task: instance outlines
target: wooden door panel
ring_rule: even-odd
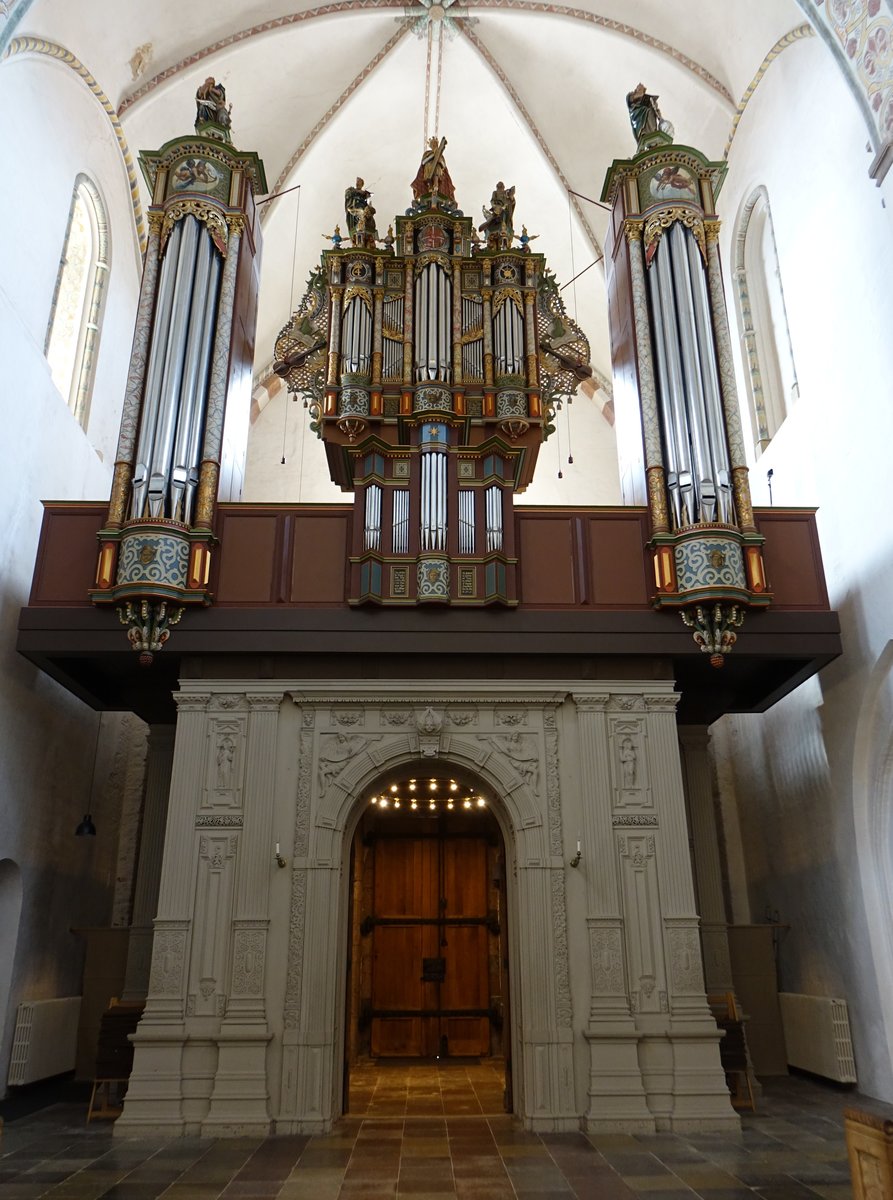
[[[371,1040],[371,1054],[376,1057],[418,1057],[426,1052],[422,1044],[422,1020],[418,1018],[378,1018],[372,1021]]]
[[[443,876],[442,895],[446,902],[443,916],[452,917],[470,916],[483,917],[487,915],[487,847],[485,839],[456,838],[443,840]]]
[[[377,926],[374,933],[373,970],[373,1009],[421,1009],[423,997],[422,993],[421,970],[424,926]]]
[[[465,926],[448,926],[446,933],[447,946],[440,948],[446,960],[445,978],[441,994],[442,1008],[487,1008],[489,1001],[487,949],[487,928],[480,925]]]
[[[440,838],[379,838],[375,844],[372,950],[372,1011],[382,1015],[373,1016],[370,1047],[373,1055],[384,1057],[433,1057],[441,1052],[444,1037],[451,1056],[476,1056],[489,1054],[489,1017],[462,1011],[489,1007],[487,904],[488,898],[487,844],[485,838],[447,837]],[[430,974],[437,976],[437,959],[443,959],[443,982],[422,979],[427,958]]]
[[[450,1057],[486,1057],[489,1053],[489,1020],[485,1017],[450,1017],[444,1019],[443,1025],[448,1041],[449,1053]]]
[[[386,918],[435,916],[438,910],[436,844],[430,840],[414,839],[381,839],[376,844],[374,879],[373,910],[376,916]]]

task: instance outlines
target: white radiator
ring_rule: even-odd
[[[787,1052],[787,1060],[790,1065],[842,1083],[857,1083],[857,1078],[846,1002],[841,999],[790,993],[778,993]]]
[[[73,1070],[76,1064],[77,1038],[81,1001],[80,996],[27,1002],[19,1004],[8,1078],[8,1085],[24,1085]]]

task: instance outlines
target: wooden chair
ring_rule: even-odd
[[[734,1108],[755,1111],[755,1104],[749,1066],[744,1021],[732,992],[707,995],[708,1003],[719,1028],[725,1033],[720,1043],[720,1057]]]

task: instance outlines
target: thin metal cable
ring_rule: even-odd
[[[433,135],[439,138],[439,120],[444,53],[445,47],[442,25],[439,21],[437,30],[438,52],[438,60],[434,126]]]
[[[423,133],[422,150],[423,154],[427,144],[429,114],[430,104],[430,86],[432,53],[433,31],[432,24],[429,20],[427,34],[427,46],[425,80],[425,93],[423,119]]]
[[[297,185],[295,190],[297,191],[295,223],[293,242],[293,256],[291,282],[290,303],[290,312],[293,313],[295,308],[295,283],[296,261],[296,251],[298,235],[298,226],[300,209],[301,191],[301,185]]]
[[[286,392],[285,397],[283,434],[280,466],[286,464],[286,457],[285,453],[286,447],[287,429],[289,406],[288,392]]]
[[[573,230],[572,213],[572,205],[570,192],[568,189],[568,213],[569,235],[573,289],[573,304],[574,306],[573,317],[576,322],[577,314],[576,277]]]

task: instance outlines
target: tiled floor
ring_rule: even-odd
[[[215,1141],[114,1139],[108,1124],[84,1124],[85,1106],[63,1102],[7,1122],[0,1147],[0,1197],[4,1200],[26,1200],[46,1196],[59,1200],[215,1200],[219,1197],[291,1200],[326,1200],[404,1196],[419,1200],[602,1200],[639,1197],[648,1200],[743,1200],[756,1197],[766,1200],[843,1200],[851,1196],[842,1129],[841,1109],[859,1100],[854,1095],[797,1078],[769,1082],[757,1113],[744,1115],[741,1135],[588,1136],[578,1133],[538,1136],[523,1131],[509,1115],[417,1115],[409,1101],[409,1083],[400,1102],[408,1107],[406,1116],[372,1115],[380,1088],[368,1088],[369,1114],[345,1117],[330,1136]],[[452,1089],[439,1081],[440,1104]],[[434,1082],[429,1075],[426,1093],[433,1104]],[[468,1074],[460,1090],[476,1091]]]
[[[351,1116],[411,1116],[415,1117],[500,1115],[504,1113],[505,1068],[501,1060],[475,1060],[465,1063],[453,1063],[414,1065],[395,1063],[384,1064],[367,1061],[351,1067],[349,1087],[349,1111]]]

